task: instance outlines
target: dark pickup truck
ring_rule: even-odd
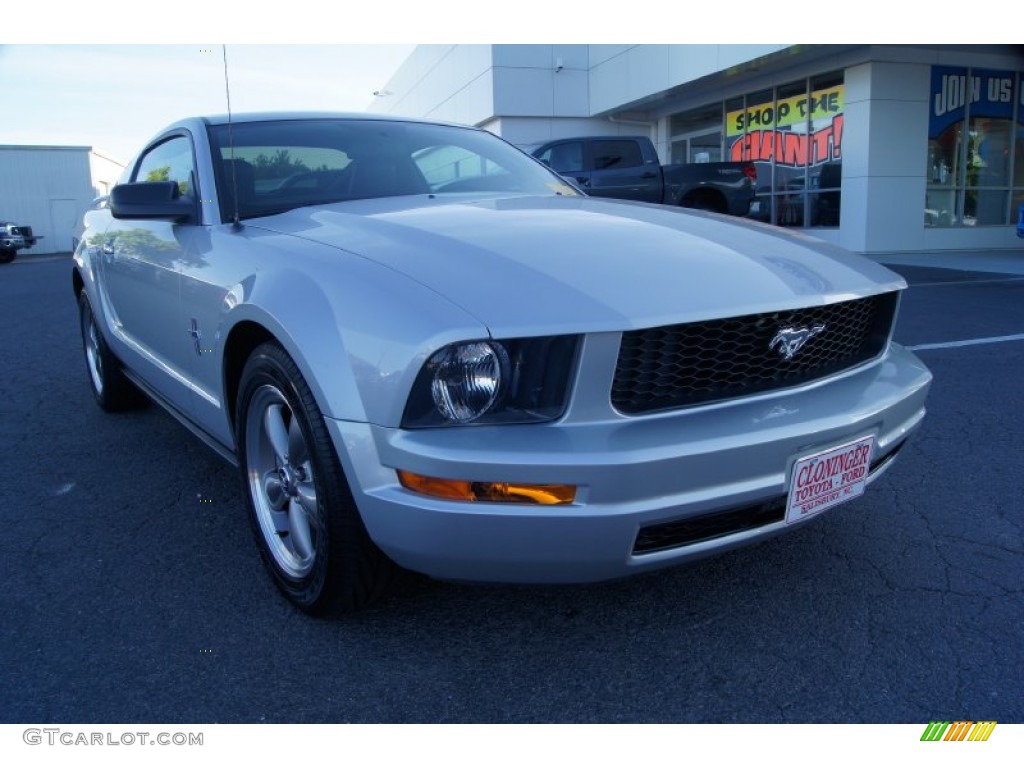
[[[18,250],[34,247],[40,237],[34,235],[30,226],[19,226],[12,222],[0,220],[0,263],[8,263],[14,260]]]
[[[543,144],[531,153],[561,175],[573,181],[589,195],[675,205],[746,217],[755,194],[757,173],[754,163],[744,162],[697,163],[661,166],[651,139],[643,136],[616,136],[612,137],[581,137],[557,140]]]

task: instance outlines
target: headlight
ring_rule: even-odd
[[[447,421],[461,424],[475,420],[488,411],[497,400],[508,366],[507,355],[503,347],[485,342],[478,342],[457,346],[448,347],[433,355],[428,364],[432,369],[431,392],[434,405],[439,414]]]
[[[571,372],[574,366],[578,341],[576,335],[495,341],[471,341],[449,345],[432,354],[418,375],[405,410],[402,425],[407,428],[416,428],[476,424],[535,423],[556,419],[564,412]]]

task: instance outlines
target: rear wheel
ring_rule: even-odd
[[[706,194],[695,196],[687,200],[682,203],[683,207],[699,210],[717,213],[726,213],[727,211],[722,201],[715,196]]]
[[[8,263],[12,262],[15,258],[16,254],[16,250],[10,249],[0,249],[0,263]]]
[[[107,345],[100,331],[84,289],[79,295],[80,323],[87,370],[92,391],[97,402],[104,410],[111,412],[123,411],[138,407],[145,403],[145,398],[124,374],[120,364]]]
[[[398,569],[371,541],[362,522],[319,409],[310,390],[294,362],[276,343],[265,343],[252,352],[241,377],[236,416],[239,450],[249,517],[264,561],[279,588],[298,608],[311,613],[352,611],[368,604],[383,595]]]

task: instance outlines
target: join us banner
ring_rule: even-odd
[[[931,72],[929,138],[938,139],[948,127],[964,119],[968,108],[972,117],[1011,119],[1013,112],[1015,73],[1011,71],[979,70],[969,71],[965,68],[934,66]],[[1018,96],[1024,106],[1024,88]]]

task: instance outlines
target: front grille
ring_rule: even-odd
[[[29,226],[16,226],[12,228],[14,234],[22,235],[23,237],[30,238],[32,237],[32,228]]]
[[[821,306],[676,325],[623,333],[612,391],[612,405],[624,414],[632,415],[730,399],[803,384],[846,370],[878,356],[886,345],[895,313],[898,295],[897,291],[876,296]],[[778,345],[770,346],[782,328],[811,328],[822,323],[826,328],[811,338],[789,361],[783,358]]]

